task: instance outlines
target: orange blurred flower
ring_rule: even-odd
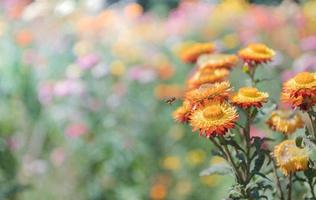
[[[170,97],[181,98],[183,95],[183,90],[179,85],[175,84],[161,84],[157,86],[156,85],[155,92],[154,90],[156,98],[161,99],[169,98]]]
[[[164,65],[160,65],[157,70],[158,70],[158,74],[161,79],[164,80],[171,78],[175,72],[175,69],[169,64],[162,64]]]
[[[193,131],[199,130],[200,131],[200,135],[204,135],[207,137],[209,137],[217,135],[221,135],[225,134],[228,130],[229,129],[234,127],[234,125],[238,118],[238,115],[235,108],[226,103],[222,103],[214,101],[215,102],[210,102],[203,107],[196,109],[191,115],[190,124],[193,128]]]
[[[197,65],[200,69],[209,68],[231,68],[238,62],[238,58],[236,55],[226,54],[206,54],[200,56],[197,61]]]
[[[199,43],[195,42],[193,43],[188,43],[182,46],[179,53],[181,55],[179,55],[183,62],[190,63],[194,63],[200,55],[214,52],[215,48],[215,46],[211,43]]]
[[[275,55],[275,51],[267,47],[266,45],[258,43],[254,43],[256,44],[249,44],[246,48],[242,49],[238,52],[238,54],[244,61],[245,62],[250,64],[259,64],[266,63],[272,60],[272,59]]]
[[[124,14],[129,18],[135,18],[139,16],[143,13],[143,9],[142,6],[137,3],[131,3],[127,5],[126,5],[124,9]]]
[[[276,162],[280,169],[286,176],[297,171],[302,171],[307,169],[308,167],[308,163],[309,157],[307,151],[303,148],[298,148],[296,145],[294,140],[286,140],[274,147],[273,155],[276,161]]]
[[[239,91],[231,96],[231,101],[233,104],[238,106],[242,108],[247,108],[253,106],[259,108],[263,106],[261,105],[267,101],[269,95],[267,93],[258,91],[258,89],[257,88],[249,87],[242,87],[244,88],[240,88]]]
[[[20,30],[16,33],[15,38],[16,42],[19,46],[24,47],[28,46],[33,40],[33,35],[30,31],[26,29],[21,29],[23,30]]]
[[[153,185],[150,190],[150,198],[154,200],[160,200],[165,199],[165,198],[167,194],[167,190],[165,186],[166,185],[164,185],[160,183],[157,183]]]
[[[202,85],[205,84],[209,84],[217,82],[220,82],[225,80],[229,74],[229,71],[226,69],[212,69],[208,68],[206,69],[202,69],[198,71],[187,81],[188,89],[193,89],[198,88]]]

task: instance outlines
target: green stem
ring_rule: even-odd
[[[308,112],[307,112],[312,125],[312,130],[314,138],[315,140],[316,138],[316,121],[313,120],[313,117],[311,112],[312,112],[314,111],[310,111]]]
[[[313,199],[316,200],[316,196],[314,191],[314,187],[312,183],[312,180],[308,177],[307,176],[309,186],[310,188]]]
[[[282,190],[281,183],[277,174],[277,168],[274,160],[272,160],[273,168],[273,170],[275,178],[277,189],[278,192],[280,196],[280,200],[284,200],[284,195]]]
[[[288,178],[289,183],[288,184],[288,196],[287,200],[291,200],[292,192],[292,174],[291,172]]]
[[[249,66],[249,73],[248,74],[251,80],[251,83],[254,88],[256,85],[255,74],[257,66],[256,65],[254,66]]]
[[[216,140],[214,140],[216,139],[211,137],[210,139],[215,146],[222,152],[225,157],[225,158],[231,165],[232,166],[236,176],[237,181],[242,184],[244,182],[242,178],[242,174],[241,176],[239,169],[238,171],[238,168],[235,163],[231,155],[229,150],[226,145],[222,145],[218,144]],[[220,140],[223,138],[219,137],[219,141]],[[222,142],[223,144],[223,141]]]

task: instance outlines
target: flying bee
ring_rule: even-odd
[[[176,97],[170,97],[166,99],[165,102],[170,105],[171,105],[176,101]]]

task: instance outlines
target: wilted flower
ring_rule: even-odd
[[[286,176],[297,171],[299,171],[306,170],[308,166],[308,162],[309,158],[307,151],[303,148],[298,148],[296,145],[294,140],[286,140],[274,147],[273,155],[276,161],[276,162],[280,169]]]
[[[304,124],[302,119],[300,115],[297,113],[291,111],[279,110],[275,110],[277,111],[273,111],[267,122],[266,122],[271,129],[282,133],[288,135],[286,134],[291,134],[295,132],[297,129],[302,128],[303,128]]]

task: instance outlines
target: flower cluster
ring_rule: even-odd
[[[184,98],[183,105],[176,110],[173,114],[176,121],[190,123],[194,131],[199,130],[200,134],[209,137],[219,135],[225,135],[226,132],[234,127],[239,115],[235,106],[237,106],[244,109],[254,107],[258,108],[262,107],[262,104],[267,102],[269,94],[260,91],[255,87],[246,87],[240,88],[238,92],[234,93],[229,81],[227,79],[231,69],[238,64],[238,55],[219,53],[212,53],[204,51],[206,46],[213,46],[208,43],[194,43],[194,45],[190,48],[186,46],[181,52],[186,52],[187,56],[191,51],[191,55],[196,59],[190,59],[195,61],[195,73],[188,79],[186,88],[187,88]],[[270,61],[274,55],[273,50],[271,50],[263,44],[253,44],[244,49],[240,50],[240,52],[247,52],[248,57],[245,61],[258,63]],[[262,54],[267,53],[264,51],[269,51],[271,54],[263,56]],[[185,60],[182,53],[181,59],[185,62],[187,62],[187,58]],[[239,53],[241,58],[244,59],[244,54]],[[247,51],[250,47],[255,49],[252,51]],[[212,48],[212,52],[214,52],[214,48]]]
[[[266,176],[261,171],[266,157],[274,163],[266,166],[272,171],[273,166],[277,166],[283,174],[289,178],[291,183],[291,178],[296,172],[310,170],[309,166],[310,158],[307,146],[310,135],[305,138],[299,137],[295,140],[286,138],[294,135],[297,130],[305,126],[301,111],[307,112],[310,119],[310,129],[305,132],[312,133],[314,138],[311,142],[316,143],[316,114],[313,109],[316,103],[316,73],[302,72],[284,83],[281,95],[281,101],[288,104],[293,108],[299,108],[299,110],[292,110],[281,108],[272,111],[265,123],[271,130],[282,133],[285,139],[278,144],[272,146],[265,140],[270,140],[263,135],[257,136],[253,133],[255,123],[268,113],[264,108],[264,104],[269,103],[273,106],[273,102],[269,102],[269,94],[258,89],[257,84],[264,82],[256,77],[256,70],[266,64],[271,62],[275,55],[275,51],[264,44],[256,43],[239,50],[237,55],[220,53],[215,52],[214,48],[205,51],[206,46],[210,47],[209,43],[197,43],[190,48],[186,47],[184,51],[192,56],[180,57],[185,63],[189,61],[195,65],[194,72],[187,80],[183,103],[172,115],[177,122],[187,123],[191,126],[193,131],[199,131],[199,135],[208,137],[215,147],[219,150],[219,154],[230,164],[236,178],[237,183],[242,186],[238,191],[238,195],[229,197],[250,199],[254,198],[251,193],[255,191],[264,195],[264,190],[251,188],[248,184],[260,184],[255,180],[251,180],[254,175]],[[228,79],[231,69],[237,67],[239,59],[243,62],[243,72],[249,77],[251,84],[240,88],[235,92]],[[282,187],[278,184],[278,193],[283,200]],[[280,182],[280,175],[275,171],[275,178]],[[290,192],[287,197],[292,197]]]

